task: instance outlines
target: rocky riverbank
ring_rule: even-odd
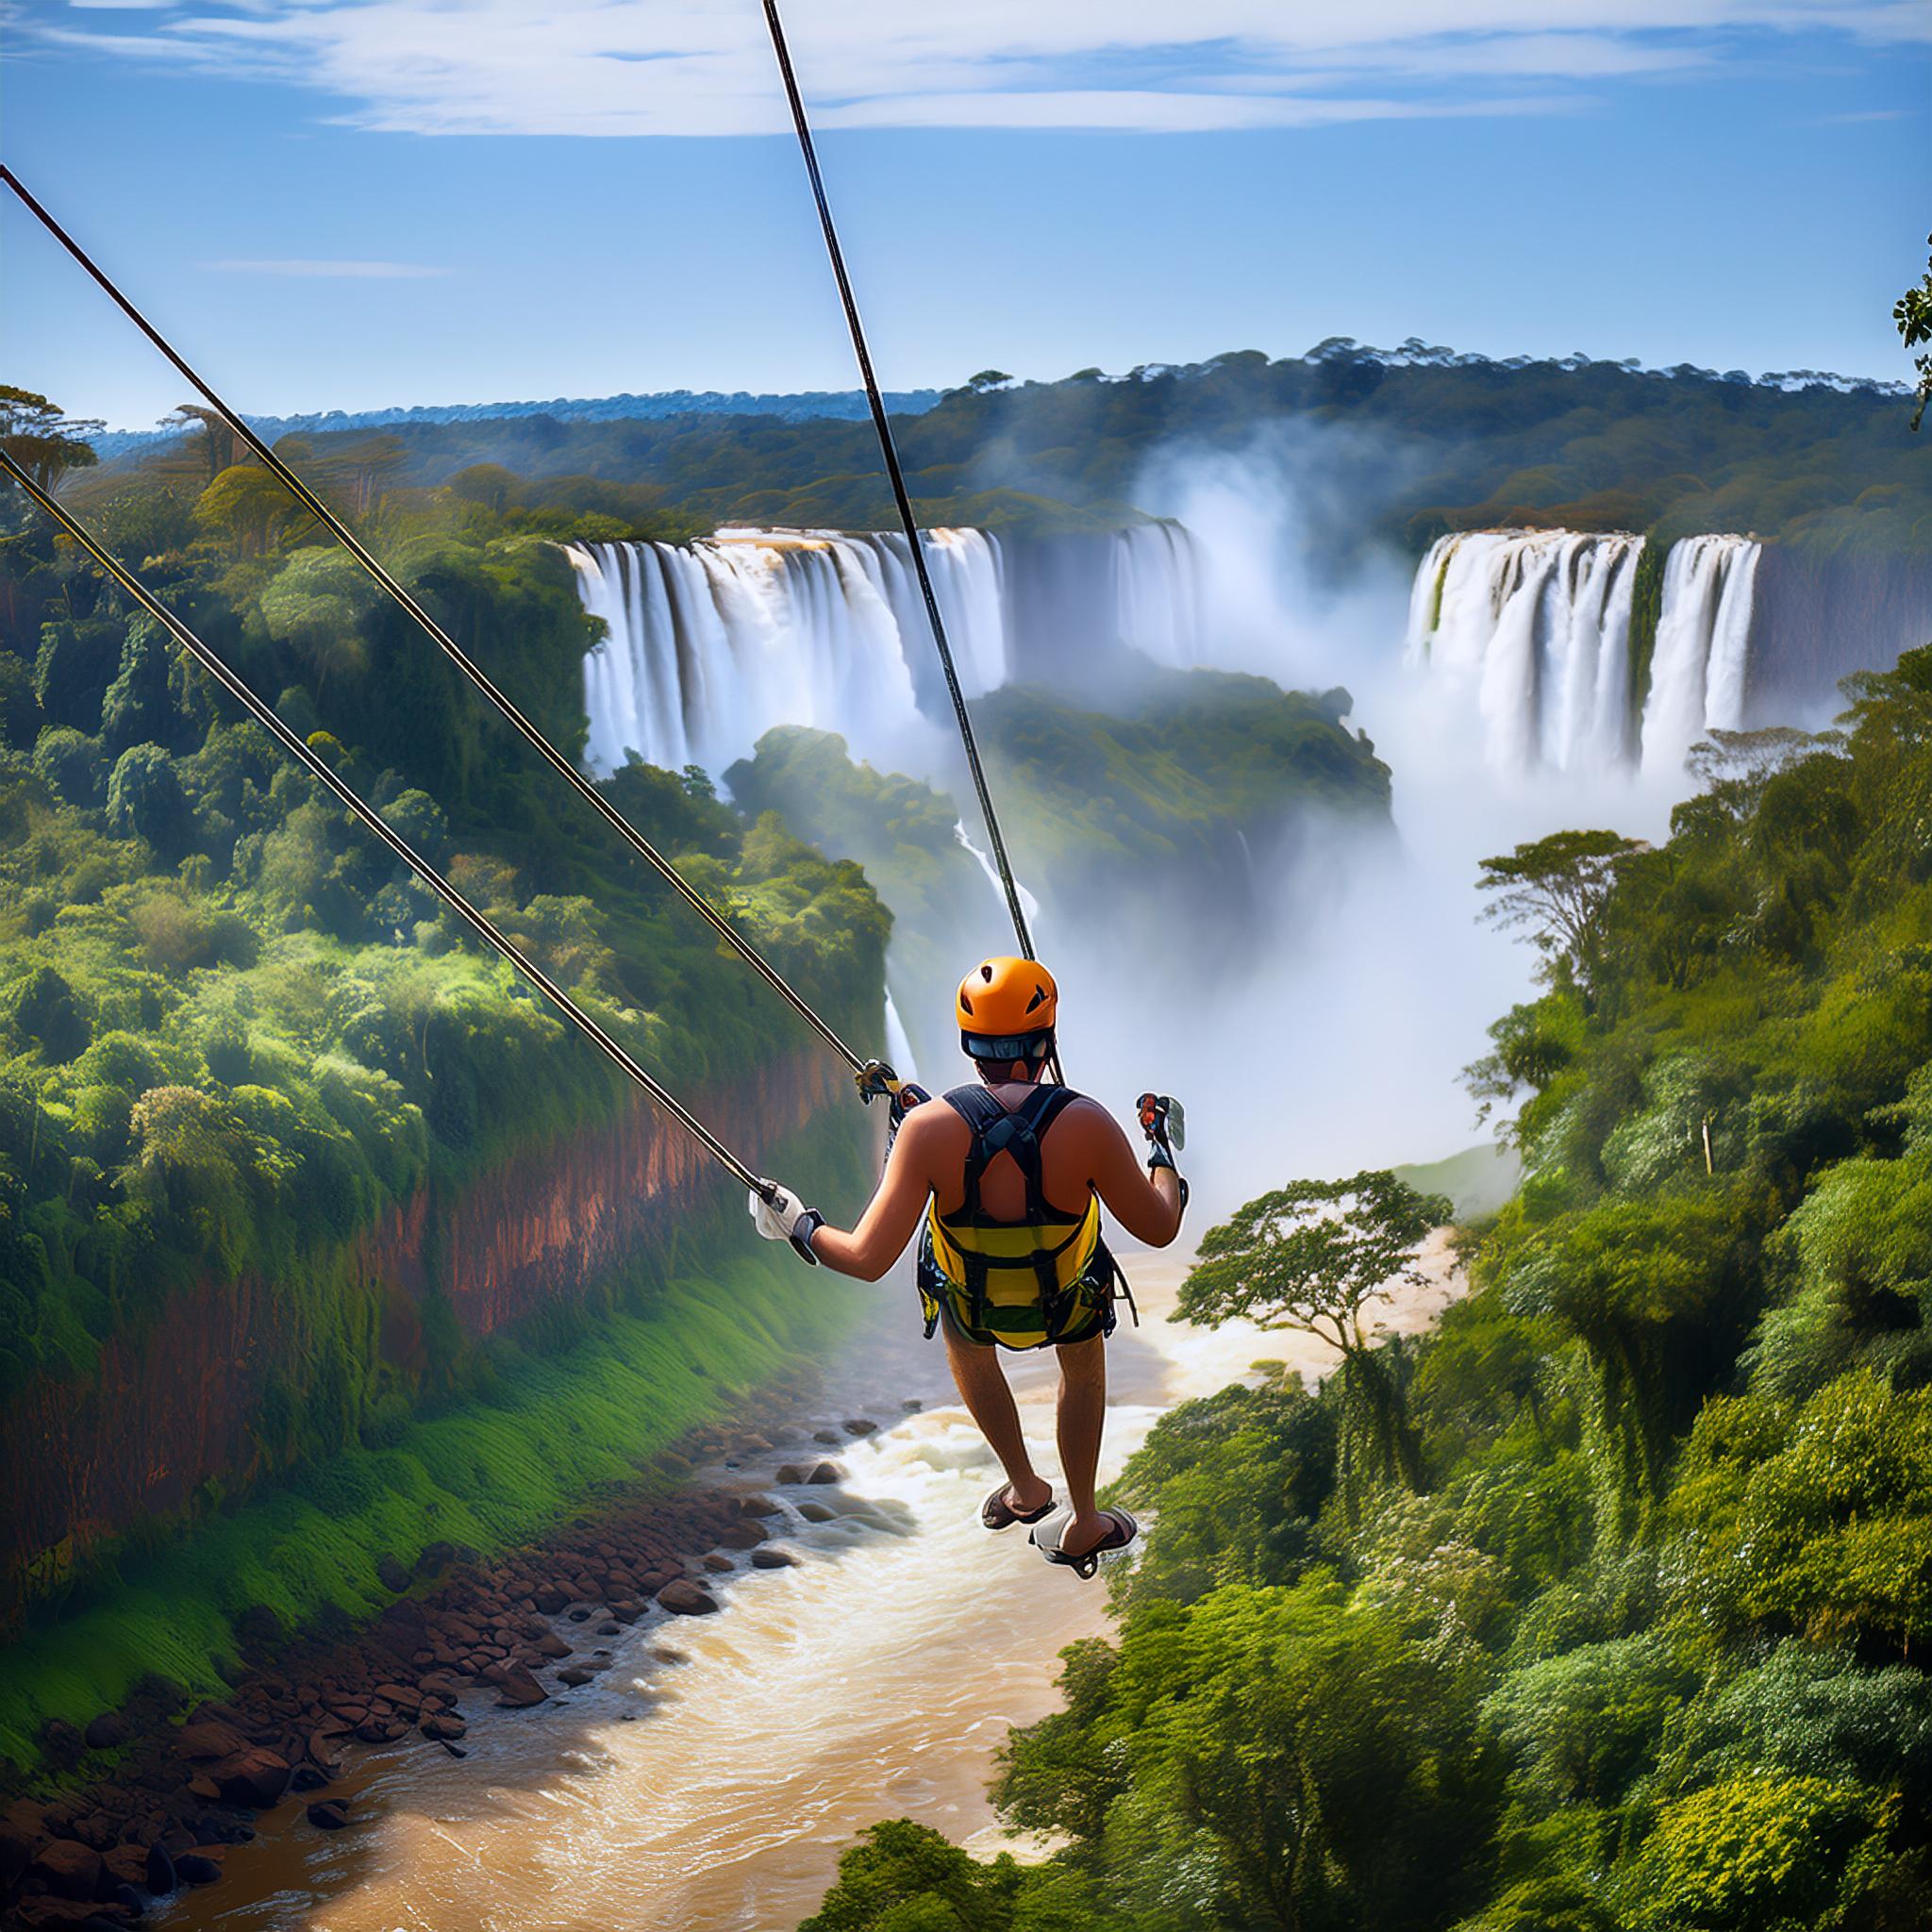
[[[228,1698],[193,1705],[177,1686],[150,1677],[125,1706],[80,1729],[50,1724],[42,1741],[58,1788],[14,1792],[0,1813],[0,1893],[8,1927],[130,1927],[180,1889],[217,1882],[228,1849],[254,1837],[253,1817],[298,1793],[312,1829],[333,1831],[354,1822],[354,1800],[331,1794],[358,1745],[395,1746],[416,1737],[425,1750],[464,1756],[465,1707],[535,1708],[607,1669],[611,1641],[649,1615],[702,1616],[719,1608],[707,1580],[742,1568],[779,1569],[795,1560],[771,1535],[779,1504],[734,1468],[756,1462],[766,1480],[798,1488],[794,1510],[808,1522],[832,1513],[807,1492],[840,1480],[835,1447],[877,1426],[856,1417],[837,1426],[715,1424],[688,1436],[625,1491],[608,1496],[541,1543],[489,1559],[449,1542],[429,1546],[411,1569],[386,1558],[380,1574],[395,1599],[370,1626],[286,1636],[270,1614],[242,1620],[246,1654]],[[809,1376],[761,1393],[756,1413],[808,1413]],[[724,1471],[724,1480],[699,1480],[699,1467]]]

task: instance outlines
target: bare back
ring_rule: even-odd
[[[903,1252],[931,1199],[944,1215],[963,1207],[965,1166],[974,1137],[966,1121],[941,1099],[916,1106],[905,1118],[874,1198],[850,1236],[824,1227],[814,1241],[821,1257],[841,1271],[876,1280]],[[1042,1186],[1048,1204],[1077,1221],[1094,1194],[1132,1238],[1152,1246],[1165,1246],[1174,1239],[1181,1225],[1178,1195],[1154,1183],[1117,1121],[1099,1104],[1082,1095],[1064,1109],[1042,1138]],[[1025,1219],[1023,1177],[1009,1155],[1000,1154],[990,1165],[981,1184],[985,1211],[1018,1224]],[[1026,1082],[1005,1082],[988,1089],[1009,1110],[1034,1090]]]

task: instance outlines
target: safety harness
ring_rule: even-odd
[[[964,1170],[964,1199],[957,1213],[943,1214],[933,1201],[921,1244],[918,1279],[929,1339],[946,1312],[970,1341],[1025,1350],[1112,1332],[1116,1323],[1115,1291],[1131,1292],[1101,1236],[1099,1202],[1091,1195],[1084,1213],[1071,1219],[1045,1200],[1042,1140],[1056,1119],[1080,1096],[1062,1085],[1042,1085],[1010,1111],[984,1086],[960,1087],[941,1096],[970,1127],[973,1137]],[[1011,1158],[1025,1187],[1024,1219],[1018,1224],[991,1216],[984,1208],[981,1184],[990,1166],[1002,1153]]]

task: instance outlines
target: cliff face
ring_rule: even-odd
[[[640,1242],[662,1242],[729,1185],[690,1136],[640,1097],[618,1120],[522,1150],[455,1195],[425,1187],[344,1248],[312,1259],[333,1291],[325,1297],[288,1295],[258,1276],[208,1282],[172,1299],[140,1333],[119,1333],[103,1345],[95,1373],[83,1382],[41,1376],[0,1414],[0,1468],[21,1474],[5,1504],[5,1607],[10,1616],[99,1544],[139,1524],[174,1518],[204,1489],[230,1495],[291,1457],[277,1427],[283,1391],[341,1375],[351,1430],[357,1405],[348,1393],[375,1369],[410,1387],[425,1364],[425,1311],[433,1297],[446,1304],[464,1336],[478,1341],[547,1308],[571,1307]],[[697,1095],[697,1110],[729,1144],[756,1150],[795,1133],[844,1092],[834,1068],[817,1055],[774,1062],[750,1079]],[[325,1336],[298,1310],[320,1300],[337,1319]]]
[[[1837,681],[1857,670],[1890,670],[1902,651],[1932,641],[1932,561],[1921,556],[1821,557],[1775,543],[1765,548],[1757,581],[1752,640],[1751,723],[1789,724],[1830,708]]]

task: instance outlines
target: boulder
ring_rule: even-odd
[[[111,1882],[137,1885],[144,1883],[147,1866],[147,1854],[143,1847],[134,1844],[120,1844],[103,1854],[103,1863]]]
[[[145,1857],[144,1888],[155,1896],[166,1896],[175,1890],[177,1883],[175,1860],[163,1843],[156,1841],[148,1847]]]
[[[795,1464],[787,1463],[779,1467],[774,1478],[780,1485],[794,1486],[803,1483],[806,1479],[804,1472]]]
[[[547,1616],[559,1614],[567,1608],[571,1601],[570,1593],[554,1584],[545,1584],[533,1592],[532,1600],[538,1612]]]
[[[823,1444],[836,1444],[842,1441],[838,1431],[828,1428],[823,1428],[813,1432],[812,1440]]]
[[[418,1557],[415,1568],[418,1575],[435,1575],[457,1559],[455,1544],[445,1541],[438,1541],[426,1545]]]
[[[543,1657],[559,1661],[573,1655],[573,1646],[555,1633],[546,1629],[542,1634],[534,1640],[533,1646]]]
[[[305,1762],[295,1767],[291,1778],[290,1790],[297,1793],[305,1793],[324,1789],[331,1782],[331,1778],[312,1763]]]
[[[451,1741],[461,1738],[466,1734],[467,1726],[465,1720],[452,1713],[437,1713],[424,1717],[419,1727],[423,1736],[434,1741]]]
[[[588,1667],[579,1665],[568,1668],[558,1673],[558,1682],[571,1688],[580,1688],[593,1681],[595,1673]]]
[[[768,1570],[794,1566],[798,1561],[797,1557],[791,1552],[775,1545],[767,1544],[753,1551],[751,1558],[753,1566],[758,1569]]]
[[[825,1486],[834,1485],[844,1481],[846,1473],[841,1465],[831,1461],[820,1461],[813,1466],[806,1479],[808,1485]]]
[[[80,1932],[102,1932],[102,1927],[116,1932],[134,1921],[119,1903],[108,1905],[64,1899],[43,1894],[22,1900],[8,1924],[20,1927],[22,1932],[57,1932],[57,1928],[80,1928]]]
[[[767,1540],[769,1533],[757,1520],[745,1518],[726,1525],[720,1533],[718,1540],[722,1547],[741,1551],[753,1549]]]
[[[47,1890],[63,1899],[92,1901],[102,1890],[105,1870],[101,1854],[73,1839],[57,1838],[47,1841],[35,1852],[27,1871]]]
[[[837,1512],[824,1504],[808,1500],[798,1506],[798,1512],[802,1519],[810,1524],[822,1524],[834,1520]]]
[[[376,1564],[376,1576],[385,1588],[397,1594],[408,1589],[411,1579],[409,1571],[392,1555],[385,1554]]]
[[[31,1830],[18,1827],[10,1821],[0,1822],[0,1895],[9,1890],[26,1871],[31,1862],[34,1847],[41,1838],[38,1826]]]
[[[250,1740],[232,1724],[221,1719],[208,1718],[191,1722],[181,1730],[175,1745],[182,1756],[195,1761],[210,1761],[227,1758],[250,1748]]]
[[[87,1746],[83,1735],[75,1725],[64,1720],[54,1718],[47,1721],[41,1728],[40,1740],[42,1755],[49,1764],[59,1770],[71,1769],[86,1754]]]
[[[734,1567],[733,1558],[714,1551],[707,1555],[702,1560],[704,1568],[714,1574],[729,1573]]]
[[[499,1684],[499,1708],[526,1708],[545,1701],[548,1693],[525,1666],[517,1664],[507,1667]]]
[[[699,1586],[685,1579],[676,1579],[665,1585],[658,1592],[657,1600],[666,1610],[677,1615],[698,1615],[713,1613],[720,1607],[716,1600]]]
[[[277,1753],[265,1747],[251,1747],[217,1763],[209,1774],[225,1801],[263,1810],[276,1804],[287,1790],[292,1770],[288,1761]]]
[[[773,1516],[781,1512],[781,1506],[774,1499],[761,1494],[751,1494],[741,1498],[740,1505],[741,1513],[747,1516],[761,1518]]]
[[[84,1737],[88,1749],[97,1751],[115,1750],[125,1744],[133,1735],[133,1728],[126,1719],[117,1712],[105,1712],[92,1719],[86,1727]]]
[[[863,1418],[852,1418],[846,1420],[842,1425],[847,1435],[856,1438],[867,1436],[875,1432],[879,1426],[876,1422]]]
[[[174,1860],[176,1875],[180,1883],[193,1887],[214,1883],[222,1876],[225,1846],[200,1843],[182,1854]]]
[[[345,1802],[338,1799],[311,1803],[307,1808],[306,1815],[308,1823],[319,1830],[334,1831],[345,1828],[350,1823]]]

